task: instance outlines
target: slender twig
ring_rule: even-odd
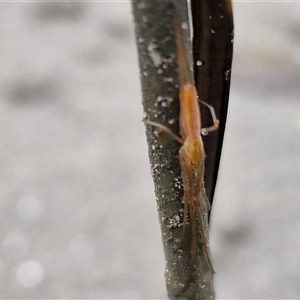
[[[203,254],[203,248],[201,244],[197,243],[197,263],[192,282],[187,290],[183,294],[178,294],[182,287],[190,270],[191,242],[191,235],[187,233],[184,243],[178,249],[178,242],[182,232],[181,223],[183,219],[183,196],[181,172],[178,156],[180,145],[177,141],[164,134],[155,134],[155,130],[149,126],[146,131],[149,148],[149,155],[154,183],[166,261],[166,277],[167,287],[170,299],[214,299],[213,281],[210,271],[207,267],[207,262]],[[132,0],[138,48],[145,118],[166,126],[179,136],[178,120],[179,114],[178,91],[178,80],[175,39],[172,19],[169,11],[170,3],[175,6],[180,15],[182,22],[188,24],[186,0],[178,0],[174,1],[168,0]],[[186,47],[191,50],[191,41],[185,40]],[[204,227],[208,230],[207,218],[204,218]]]

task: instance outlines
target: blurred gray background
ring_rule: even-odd
[[[41,299],[49,298],[64,299],[166,299],[164,276],[164,261],[143,125],[139,77],[130,2],[47,2],[0,2],[0,164],[0,234],[0,298]],[[263,1],[235,1],[234,5],[235,21],[235,46],[230,103],[224,148],[211,225],[211,245],[214,265],[216,270],[215,283],[218,299],[275,299],[300,298],[300,102],[300,3]]]

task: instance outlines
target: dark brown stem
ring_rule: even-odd
[[[194,65],[195,79],[199,97],[203,101],[210,104],[215,109],[216,115],[220,122],[218,130],[208,135],[203,137],[206,156],[204,181],[207,194],[210,201],[212,204],[217,179],[223,141],[229,96],[233,47],[233,20],[232,9],[230,0],[191,0],[192,8],[194,35],[193,42]],[[201,115],[203,128],[212,125],[211,113],[202,106]]]

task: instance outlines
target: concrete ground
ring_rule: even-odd
[[[130,2],[24,2],[0,2],[0,108],[0,235],[0,297],[24,299],[166,299],[163,256],[144,131],[136,51]],[[235,19],[235,48],[230,103],[224,148],[211,226],[211,248],[216,271],[215,284],[218,299],[300,299],[300,150],[300,29],[299,24],[300,2],[236,1],[234,5]]]

